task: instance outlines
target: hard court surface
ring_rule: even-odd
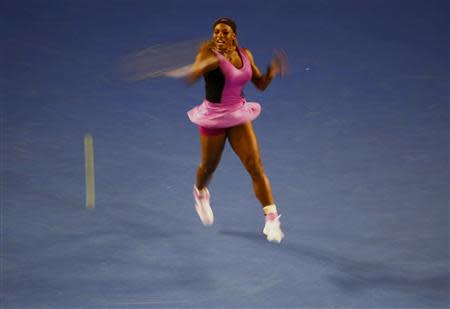
[[[444,0],[325,0],[216,2],[212,1],[2,1],[1,6],[1,177],[1,308],[427,308],[449,308],[449,111],[449,3]],[[275,80],[266,92],[259,92],[250,85],[244,90],[248,100],[260,102],[264,111],[254,123],[266,171],[270,179],[286,236],[280,246],[266,241],[262,235],[263,217],[246,171],[228,144],[210,188],[216,221],[210,229],[202,226],[193,208],[192,189],[200,156],[198,133],[185,112],[203,100],[203,83],[187,88],[181,80],[166,78],[149,79],[138,82],[125,82],[116,69],[119,59],[128,53],[150,46],[209,37],[214,19],[227,15],[237,20],[239,45],[250,48],[258,65],[264,70],[275,48],[283,48],[289,58],[289,75]],[[85,209],[84,135],[92,134],[95,159],[95,209]],[[166,52],[175,58],[180,50]]]

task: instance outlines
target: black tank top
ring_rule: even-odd
[[[219,67],[208,72],[203,75],[205,82],[205,96],[208,101],[212,103],[220,103],[221,101],[222,92],[224,87],[225,82],[225,78],[223,73]]]

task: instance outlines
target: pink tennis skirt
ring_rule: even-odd
[[[189,119],[194,123],[201,127],[212,129],[218,129],[227,128],[242,124],[253,120],[257,118],[261,112],[261,107],[259,103],[255,102],[248,102],[244,100],[237,103],[230,104],[218,103],[212,103],[205,99],[201,104],[195,107],[187,112]]]

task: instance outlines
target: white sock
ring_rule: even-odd
[[[263,208],[264,215],[268,215],[269,213],[273,213],[277,215],[277,208],[275,204],[270,204],[272,205],[268,205],[264,207]]]

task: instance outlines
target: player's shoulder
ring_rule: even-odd
[[[253,63],[253,55],[250,50],[249,48],[242,48],[242,49],[246,54]]]

